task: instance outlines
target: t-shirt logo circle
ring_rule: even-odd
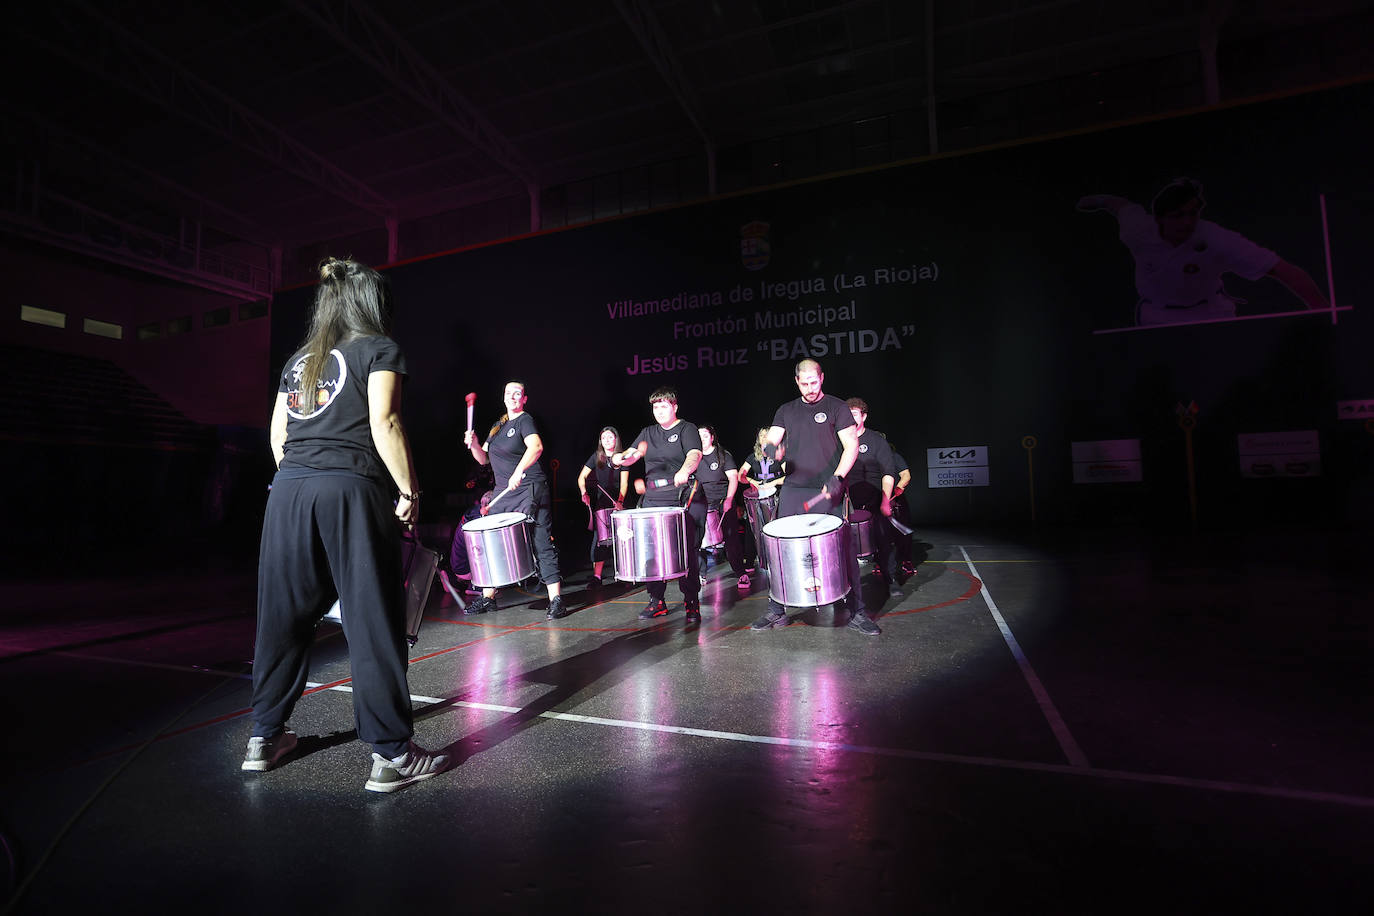
[[[288,387],[287,408],[288,415],[297,419],[308,419],[320,416],[334,401],[347,380],[347,367],[342,354],[339,350],[333,349],[322,367],[314,396],[314,411],[308,414],[300,412],[301,401],[303,394],[299,390],[299,386],[309,354],[304,354],[292,367],[289,372],[291,383],[294,387]]]
[[[667,441],[670,443],[676,443],[679,439],[679,434],[673,434],[669,436]]]
[[[813,418],[817,424],[821,424],[826,422],[828,418],[825,412],[822,411],[815,414]]]
[[[719,466],[719,462],[714,462],[709,466],[712,471],[718,470]]]
[[[869,448],[867,444],[860,444],[859,449],[860,453],[868,453]]]
[[[515,436],[516,431],[513,426],[507,430],[507,438]]]

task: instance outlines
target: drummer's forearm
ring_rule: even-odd
[[[626,497],[628,487],[629,473],[626,471],[622,471],[620,477],[619,498],[622,503]]]
[[[883,475],[881,483],[882,491],[885,499],[891,499],[895,481],[893,477],[889,475]]]

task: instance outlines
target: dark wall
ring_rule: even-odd
[[[930,523],[1029,520],[1031,472],[1022,439],[1032,434],[1036,510],[1040,519],[1095,523],[1119,519],[1182,523],[1187,519],[1183,440],[1174,407],[1195,400],[1200,410],[1195,440],[1203,518],[1324,517],[1369,504],[1369,436],[1361,425],[1336,420],[1336,400],[1372,398],[1370,273],[1363,253],[1372,239],[1367,85],[808,183],[563,231],[397,266],[388,271],[398,303],[397,335],[412,366],[405,410],[426,491],[458,488],[471,463],[461,448],[465,391],[477,391],[479,430],[496,419],[503,381],[524,379],[551,456],[562,464],[558,496],[566,498],[603,422],[631,435],[651,421],[646,397],[660,383],[678,387],[683,417],[720,424],[724,444],[740,458],[779,404],[796,396],[791,366],[804,355],[822,360],[829,394],[866,398],[872,427],[885,431],[914,467],[909,499],[916,519]],[[1131,256],[1118,240],[1113,218],[1074,209],[1083,194],[1112,193],[1146,204],[1164,183],[1185,174],[1205,183],[1206,217],[1274,250],[1328,288],[1319,194],[1325,194],[1338,304],[1354,310],[1322,314],[1100,333],[1132,325],[1137,301]],[[1236,434],[1297,429],[1321,432],[1325,472],[1317,480],[1240,480]],[[1073,485],[1068,457],[1072,440],[1141,438],[1146,478],[1141,484]],[[925,448],[987,445],[992,487],[931,491],[925,484]],[[1225,282],[1243,316],[1302,309],[1302,304],[1272,278],[1249,283],[1231,275]],[[273,315],[274,367],[298,342],[309,290],[279,295]],[[678,299],[694,307],[641,316],[625,315],[618,304]]]

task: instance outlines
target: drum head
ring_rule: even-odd
[[[766,484],[758,487],[758,498],[768,498],[776,494],[777,489],[776,485],[770,484]]]
[[[524,521],[526,517],[524,513],[516,512],[508,512],[482,517],[465,523],[461,529],[465,531],[478,531],[502,528]]]
[[[780,518],[768,523],[763,529],[766,535],[778,538],[799,538],[820,535],[836,530],[844,524],[844,520],[836,516],[821,514],[804,514]]]

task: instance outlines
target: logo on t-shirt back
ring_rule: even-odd
[[[303,355],[291,368],[290,376],[293,386],[287,390],[287,409],[288,415],[297,419],[307,419],[321,415],[336,398],[347,378],[347,369],[342,353],[334,348],[325,361],[313,395],[314,405],[313,412],[306,414],[301,412],[302,399],[305,395],[298,389],[310,354]]]

